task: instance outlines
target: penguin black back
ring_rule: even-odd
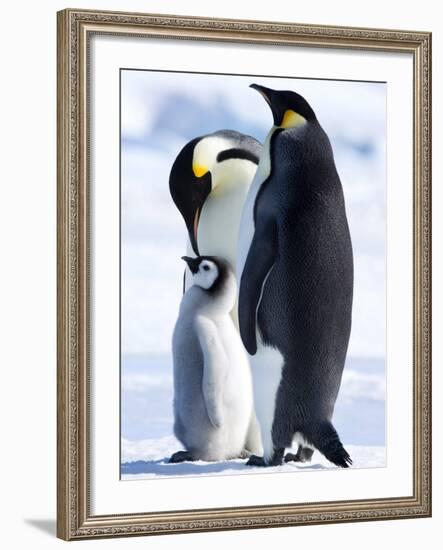
[[[300,388],[300,397],[309,389],[319,394],[323,388],[332,394],[325,400],[319,400],[330,417],[341,379],[330,375],[342,370],[350,331],[353,285],[352,250],[349,232],[344,210],[344,200],[341,184],[334,165],[329,140],[317,122],[314,127],[303,128],[295,139],[286,131],[277,133],[271,142],[272,170],[270,178],[263,185],[255,206],[256,232],[267,226],[270,215],[275,221],[275,245],[276,260],[267,280],[257,313],[258,325],[264,344],[275,346],[286,355],[295,358],[290,373],[306,382]],[[311,395],[308,402],[318,411],[316,395]],[[314,364],[316,368],[306,369],[306,364]],[[331,377],[336,380],[331,388]]]

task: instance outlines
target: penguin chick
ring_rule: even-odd
[[[234,275],[227,262],[212,256],[200,256],[196,258],[183,257],[192,273],[194,283],[183,296],[177,321],[174,329],[172,343],[174,375],[174,434],[186,449],[173,454],[170,459],[172,463],[192,460],[217,461],[248,456],[254,449],[245,449],[248,430],[253,413],[252,383],[248,360],[239,335],[230,315],[236,296],[237,289]]]

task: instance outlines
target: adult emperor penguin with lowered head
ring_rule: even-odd
[[[236,266],[238,234],[243,205],[258,164],[262,144],[252,137],[232,130],[221,130],[195,139],[184,146],[178,155],[171,169],[169,182],[171,195],[185,222],[189,238],[188,255],[213,255],[227,261],[235,273]],[[184,288],[188,287],[193,282],[188,270]],[[232,315],[236,321],[236,307]]]
[[[255,138],[233,130],[220,130],[213,133],[195,138],[185,145],[176,158],[171,169],[169,182],[172,199],[183,217],[188,233],[187,256],[211,255],[225,261],[236,274],[237,249],[240,221],[245,200],[256,171],[262,146]],[[248,434],[248,447],[255,452],[262,449],[259,428],[255,414],[253,414]],[[188,289],[193,283],[194,278],[189,268],[185,270],[184,290]],[[237,296],[231,307],[231,316],[238,330]]]
[[[316,448],[330,461],[339,467],[348,467],[352,462],[331,421],[344,367],[350,333],[353,292],[353,256],[342,187],[335,165],[331,145],[312,108],[302,96],[292,91],[276,91],[253,83],[252,88],[261,93],[271,109],[274,122],[265,142],[256,175],[250,189],[243,212],[239,238],[238,277],[240,281],[239,300],[239,323],[242,340],[250,356],[256,412],[260,425],[264,451],[264,457],[252,456],[248,462],[252,465],[272,465],[291,460],[308,461]],[[285,450],[295,442],[299,444],[297,453],[284,456]]]
[[[216,461],[248,456],[254,449],[248,447],[248,431],[253,410],[253,395],[251,375],[246,352],[230,315],[237,293],[235,275],[226,261],[210,256],[183,257],[192,272],[194,284],[183,295],[172,341],[174,376],[174,433],[186,450],[174,453],[169,460],[174,463],[195,460]]]

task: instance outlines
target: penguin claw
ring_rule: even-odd
[[[191,454],[187,451],[179,451],[175,453],[169,458],[169,463],[179,463],[187,461],[192,461],[194,460]]]

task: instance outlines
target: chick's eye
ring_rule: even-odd
[[[209,266],[208,265],[204,265],[203,268],[205,271],[209,271]]]

